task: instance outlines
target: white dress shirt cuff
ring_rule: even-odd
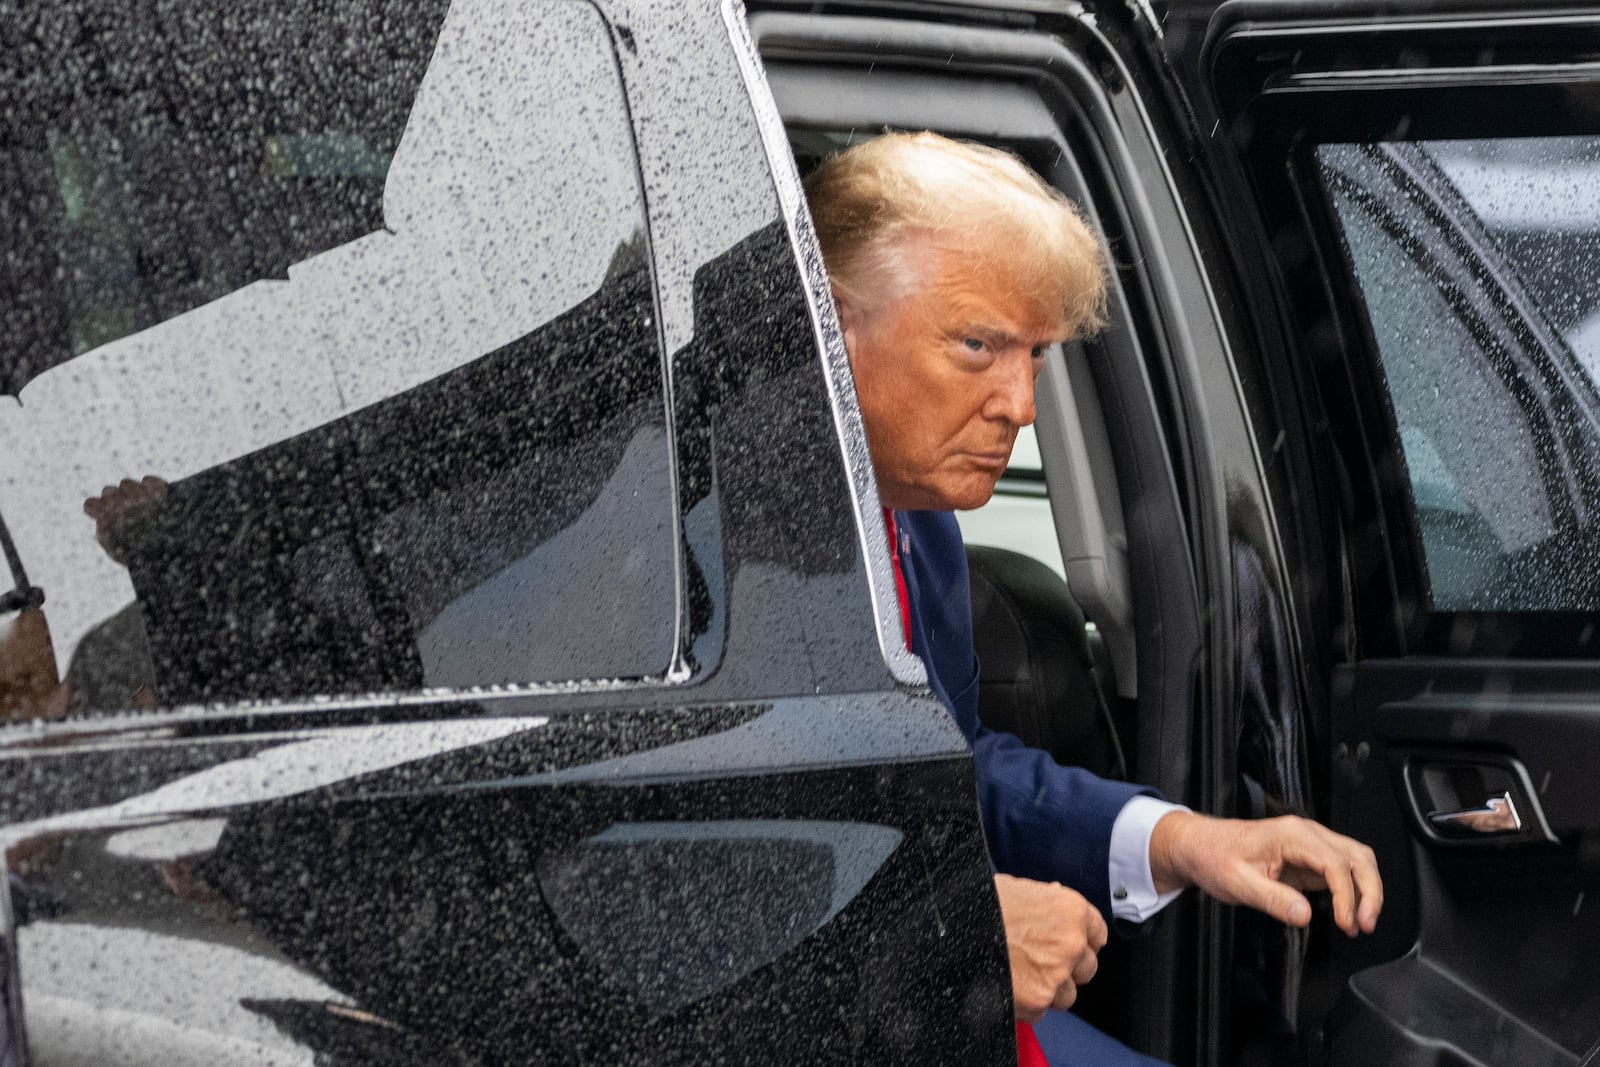
[[[1167,813],[1190,809],[1148,796],[1141,795],[1131,798],[1119,812],[1113,826],[1109,850],[1109,877],[1113,917],[1140,924],[1155,915],[1180,894],[1181,890],[1158,894],[1155,888],[1149,860],[1150,839],[1156,823]]]

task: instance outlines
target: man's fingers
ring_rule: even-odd
[[[1304,842],[1286,855],[1290,862],[1315,871],[1331,895],[1334,922],[1348,935],[1353,936],[1357,931],[1355,923],[1355,888],[1348,857],[1330,842],[1316,841],[1308,845]]]
[[[1191,880],[1224,902],[1251,906],[1291,925],[1304,926],[1310,921],[1310,906],[1301,891],[1326,890],[1331,893],[1334,921],[1350,936],[1374,931],[1383,905],[1383,890],[1374,852],[1364,845],[1302,817],[1285,816],[1266,820],[1186,820],[1173,824],[1190,835],[1180,851],[1194,861],[1187,866]],[[1169,815],[1157,828],[1174,819]]]
[[[1337,863],[1332,865],[1326,876],[1332,897],[1333,914],[1336,925],[1349,936],[1354,936],[1359,932],[1356,922],[1356,892],[1354,883],[1347,863]]]
[[[1097,952],[1087,951],[1081,955],[1073,968],[1070,979],[1072,983],[1078,986],[1084,985],[1093,979],[1098,970],[1098,963]]]
[[[161,502],[167,494],[168,483],[154,475],[146,475],[140,479],[124,478],[116,485],[106,485],[98,496],[85,499],[83,507],[84,513],[95,521],[97,540],[113,558],[121,562],[113,544],[115,532],[121,526],[146,514]]]
[[[1373,933],[1383,902],[1382,885],[1371,850],[1361,845],[1351,842],[1346,856],[1336,869],[1340,875],[1334,897],[1335,918],[1340,928],[1352,938],[1361,932]]]
[[[1370,934],[1374,931],[1383,905],[1383,890],[1381,878],[1378,872],[1375,855],[1369,847],[1357,844],[1357,856],[1353,866],[1354,878],[1359,895],[1358,924],[1361,930]]]
[[[1065,1009],[1075,1003],[1078,986],[1094,977],[1098,969],[1096,946],[1104,945],[1108,932],[1100,912],[1078,892],[1060,885],[996,874],[993,878],[1006,935],[1016,1017],[1023,1022],[1035,1021],[1049,1008]]]
[[[1096,953],[1104,948],[1108,941],[1109,934],[1107,925],[1103,917],[1097,910],[1090,912],[1090,922],[1087,934],[1088,946]]]
[[[1077,995],[1077,987],[1073,980],[1069,978],[1057,990],[1056,995],[1051,1005],[1052,1010],[1066,1011],[1075,1003]],[[1039,1013],[1041,1018],[1043,1013]]]
[[[1370,850],[1360,844],[1315,824],[1302,822],[1298,829],[1302,831],[1286,854],[1287,861],[1316,872],[1331,893],[1334,922],[1349,936],[1356,936],[1364,926],[1358,915],[1358,906],[1365,903],[1363,890],[1373,888],[1381,907],[1381,882],[1377,876],[1376,865]],[[1375,924],[1376,912],[1367,915],[1371,923]]]
[[[1310,922],[1311,909],[1308,901],[1302,894],[1287,884],[1269,878],[1252,868],[1245,874],[1245,884],[1241,885],[1238,894],[1238,902],[1255,908],[1288,925],[1295,926],[1305,926]]]

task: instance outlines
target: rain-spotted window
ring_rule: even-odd
[[[1600,137],[1550,137],[1319,145],[1314,166],[1337,216],[1346,258],[1362,300],[1391,402],[1398,455],[1404,462],[1434,610],[1475,612],[1600,610],[1600,277]]]
[[[155,24],[120,0],[28,7],[0,36],[40,54],[0,76],[0,520],[49,632],[28,654],[59,685],[10,690],[8,717],[237,700],[663,675],[672,663],[677,611],[669,447],[644,204],[611,30],[583,0],[323,3],[293,0],[262,6],[166,5]],[[17,610],[0,617],[0,640],[17,627]]]

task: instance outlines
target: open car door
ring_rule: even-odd
[[[1219,213],[1234,218],[1235,258],[1264,352],[1277,351],[1308,432],[1299,444],[1310,481],[1291,505],[1327,547],[1305,574],[1328,590],[1302,620],[1315,688],[1328,696],[1319,742],[1332,825],[1378,850],[1388,898],[1378,936],[1312,950],[1304,1008],[1315,1013],[1306,1052],[1334,1063],[1588,1065],[1600,1054],[1599,795],[1592,778],[1600,752],[1600,205],[1600,7],[1454,3],[1243,3],[1222,4],[1187,66],[1201,130],[1216,128]]]

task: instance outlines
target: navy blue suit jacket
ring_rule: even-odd
[[[978,664],[974,649],[968,567],[959,527],[950,511],[895,512],[899,554],[911,609],[912,650],[924,660],[934,692],[951,711],[973,748],[979,806],[992,862],[999,873],[1064,884],[1080,892],[1112,922],[1108,875],[1109,845],[1114,822],[1123,805],[1134,795],[1157,795],[1137,785],[1108,781],[1080,768],[1061,767],[1043,750],[1027,747],[1015,736],[986,729],[977,714]]]

